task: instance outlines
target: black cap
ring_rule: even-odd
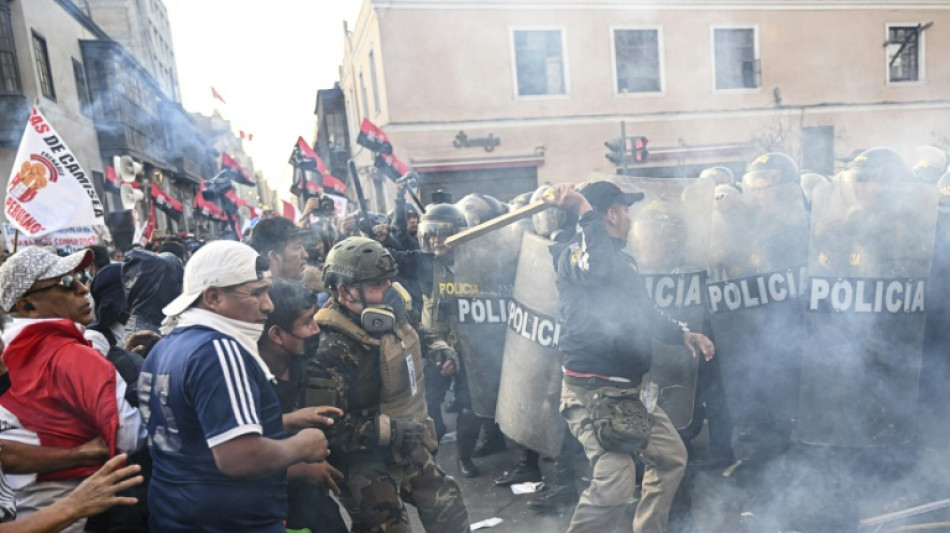
[[[594,210],[602,213],[607,211],[611,206],[618,203],[629,206],[643,199],[645,195],[641,192],[629,193],[623,192],[618,186],[608,181],[597,181],[585,185],[578,190],[588,201]]]

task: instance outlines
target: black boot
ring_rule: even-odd
[[[554,486],[556,487],[542,490],[537,499],[529,501],[527,503],[528,508],[536,512],[548,514],[567,512],[573,510],[578,501],[578,495],[575,486]]]
[[[483,424],[484,430],[482,434],[482,438],[478,439],[473,452],[472,457],[482,457],[491,455],[502,452],[506,449],[506,443],[505,438],[497,423],[492,422]]]
[[[472,461],[472,455],[478,436],[482,420],[474,414],[474,412],[467,408],[460,409],[457,421],[457,440],[458,462],[459,469],[461,474],[466,477],[475,477],[479,475],[479,470]]]
[[[538,513],[556,513],[565,512],[573,508],[578,503],[578,496],[575,484],[575,473],[573,455],[566,451],[562,451],[561,455],[555,459],[555,473],[552,486],[542,491],[538,498],[527,503],[528,508]]]
[[[495,486],[508,486],[519,483],[528,482],[537,482],[542,480],[542,475],[538,465],[539,458],[537,453],[525,447],[521,447],[521,458],[517,466],[512,471],[507,471],[501,476],[494,480]]]

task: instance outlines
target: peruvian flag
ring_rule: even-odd
[[[370,150],[379,153],[390,154],[394,151],[392,145],[384,131],[372,123],[367,119],[363,119],[356,142]]]
[[[211,87],[212,97],[226,104],[227,103],[224,99],[212,85]]]
[[[300,218],[301,214],[297,206],[292,203],[285,200],[282,200],[283,211],[282,216],[296,222]]]
[[[221,159],[221,165],[222,169],[227,171],[226,174],[231,180],[240,184],[248,186],[255,186],[256,184],[246,173],[238,162],[231,156],[225,152],[222,152]]]
[[[91,178],[84,170],[75,155],[35,105],[32,110],[17,152],[7,184],[4,211],[7,221],[26,236],[37,237],[62,229],[80,226],[104,226],[104,208],[95,190]]]
[[[409,167],[401,161],[394,155],[388,154],[390,155],[379,153],[375,160],[375,167],[388,177],[394,181],[405,175],[409,171]]]

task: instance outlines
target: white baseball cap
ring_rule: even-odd
[[[93,254],[91,250],[87,249],[74,253],[65,257],[61,257],[41,247],[28,247],[11,256],[0,268],[0,305],[2,311],[9,312],[16,302],[20,298],[38,281],[54,279],[74,271],[85,269],[93,260]]]
[[[206,289],[212,287],[229,287],[252,281],[263,279],[269,267],[267,260],[261,257],[256,250],[247,245],[235,241],[219,240],[204,245],[192,256],[185,267],[182,294],[162,309],[166,316],[178,315],[193,305]]]

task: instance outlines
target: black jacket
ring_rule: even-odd
[[[648,296],[643,277],[638,273],[635,259],[622,251],[623,242],[608,235],[604,216],[591,210],[579,219],[581,230],[571,242],[552,246],[551,250],[555,263],[559,319],[562,325],[559,348],[565,354],[564,367],[571,371],[626,378],[637,383],[650,368],[652,357],[652,341],[654,337],[671,344],[682,344],[684,327],[660,311]]]

